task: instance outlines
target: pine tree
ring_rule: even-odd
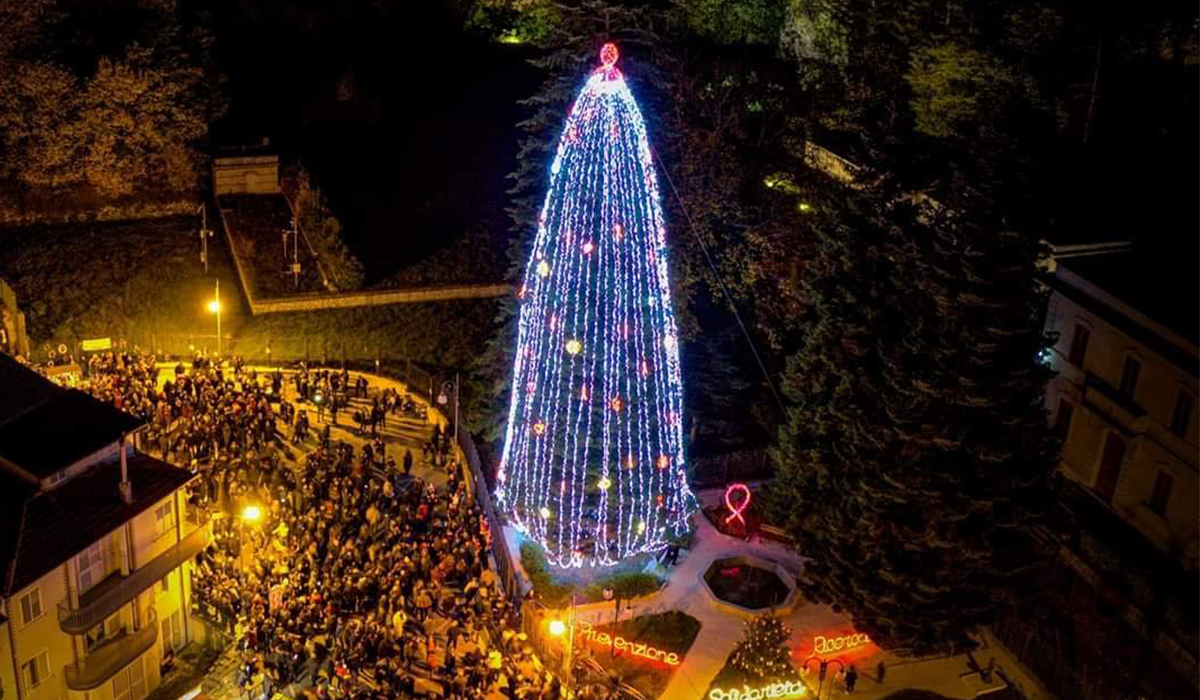
[[[773,682],[797,677],[797,673],[791,662],[788,642],[792,630],[776,617],[764,615],[746,621],[744,638],[739,642],[730,655],[724,668],[713,685],[731,685],[746,683],[753,685],[756,681]]]
[[[804,285],[813,307],[803,347],[789,361],[784,390],[794,404],[780,437],[776,456],[781,479],[769,502],[772,518],[785,524],[801,552],[812,559],[800,584],[810,597],[851,615],[856,626],[887,649],[917,654],[971,647],[973,633],[1025,590],[1034,564],[1031,530],[1047,521],[1049,480],[1058,455],[1042,403],[1049,371],[1035,361],[1046,343],[1039,320],[1043,301],[1034,281],[1039,248],[1036,238],[905,204],[891,192],[844,192],[821,207],[829,216],[815,227],[818,246]],[[834,216],[836,198],[847,202]]]

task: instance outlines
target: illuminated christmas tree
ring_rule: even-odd
[[[682,531],[696,503],[686,481],[682,426],[682,393],[677,332],[669,289],[665,228],[644,120],[616,64],[618,51],[608,43],[601,49],[601,65],[589,78],[569,112],[560,140],[519,299],[518,341],[504,451],[498,474],[498,497],[517,528],[544,545],[548,561],[557,566],[608,565],[637,553],[661,551],[670,535]]]

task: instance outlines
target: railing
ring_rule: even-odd
[[[100,686],[118,672],[152,647],[157,641],[159,629],[155,608],[149,607],[141,628],[133,632],[124,632],[112,640],[103,643],[91,651],[79,663],[66,665],[64,676],[68,688],[77,691],[88,691]]]
[[[58,605],[59,626],[65,633],[82,634],[100,624],[109,616],[180,565],[203,550],[211,542],[207,527],[200,527],[185,536],[182,540],[124,578],[118,573],[101,582],[80,597],[79,608],[73,609],[65,602]]]
[[[697,489],[719,486],[723,487],[734,481],[749,481],[772,478],[775,472],[774,465],[767,450],[763,448],[746,450],[708,457],[696,457],[691,460],[692,486]]]

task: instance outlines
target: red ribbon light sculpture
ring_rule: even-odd
[[[731,514],[725,518],[725,524],[736,518],[745,527],[747,523],[741,514],[748,506],[751,500],[751,492],[748,486],[742,483],[734,483],[727,488],[724,498],[725,503]],[[735,505],[731,497],[736,492],[740,492],[744,496],[740,503]]]

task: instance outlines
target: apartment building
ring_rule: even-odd
[[[1065,475],[1083,485],[1158,548],[1194,570],[1200,560],[1200,421],[1198,415],[1197,301],[1194,289],[1177,290],[1154,272],[1164,270],[1163,261],[1134,251],[1061,260],[1049,282],[1052,292],[1048,303],[1046,328],[1058,336],[1049,360],[1058,374],[1046,394],[1053,427],[1064,442],[1061,467]]]
[[[22,700],[140,700],[160,684],[161,660],[201,633],[190,617],[190,571],[193,559],[209,542],[208,530],[188,508],[184,487],[193,479],[189,472],[136,451],[132,443],[143,422],[79,391],[60,388],[6,355],[0,355],[0,698]]]

